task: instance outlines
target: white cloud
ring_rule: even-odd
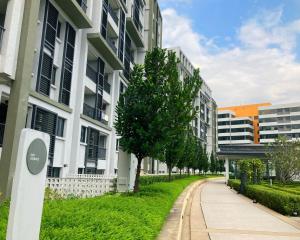
[[[171,47],[180,46],[188,57],[196,66],[200,67],[201,75],[213,90],[213,94],[219,106],[233,105],[247,103],[263,102],[266,101],[274,103],[284,103],[300,101],[300,65],[296,60],[293,51],[296,45],[297,36],[300,32],[300,19],[283,26],[281,22],[282,10],[278,9],[272,12],[262,12],[257,16],[244,23],[238,31],[236,37],[240,42],[239,46],[234,46],[228,49],[219,47],[214,41],[198,33],[193,30],[191,20],[178,14],[174,9],[165,9],[163,12],[164,23],[163,38],[164,47]]]

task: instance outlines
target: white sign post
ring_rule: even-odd
[[[23,129],[21,133],[20,141],[17,156],[17,162],[16,169],[13,181],[12,191],[6,240],[39,240],[39,235],[42,215],[44,196],[46,177],[46,171],[48,159],[48,153],[50,138],[48,134],[30,129]]]

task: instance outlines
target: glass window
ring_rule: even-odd
[[[86,136],[87,128],[83,126],[81,128],[81,135],[80,142],[85,143],[86,143]]]
[[[59,118],[58,116],[57,121],[56,136],[63,137],[64,135],[64,131],[65,119],[64,119],[60,117]]]
[[[56,76],[57,68],[56,66],[53,66],[52,74],[51,79],[51,84],[54,85],[55,85],[56,80]]]

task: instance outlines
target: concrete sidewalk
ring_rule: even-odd
[[[300,228],[298,228],[297,224],[293,224],[285,217],[258,205],[253,203],[248,199],[238,194],[226,186],[222,180],[211,181],[203,185],[200,195],[200,199],[202,211],[206,226],[206,230],[204,231],[208,233],[211,240],[300,240]],[[199,198],[195,196],[192,207],[191,212],[199,211]],[[191,217],[191,224],[195,231],[195,223],[193,226],[193,222],[199,222],[199,214],[194,219]],[[203,224],[199,225],[199,227],[203,232]],[[190,239],[202,239],[195,237]]]

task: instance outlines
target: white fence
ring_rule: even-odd
[[[93,175],[83,174],[77,174],[79,175],[74,175],[63,178],[47,178],[46,187],[47,187],[56,192],[61,196],[66,198],[72,196],[84,198],[89,197],[93,197],[102,195],[108,192],[114,191],[115,189],[116,176]]]

